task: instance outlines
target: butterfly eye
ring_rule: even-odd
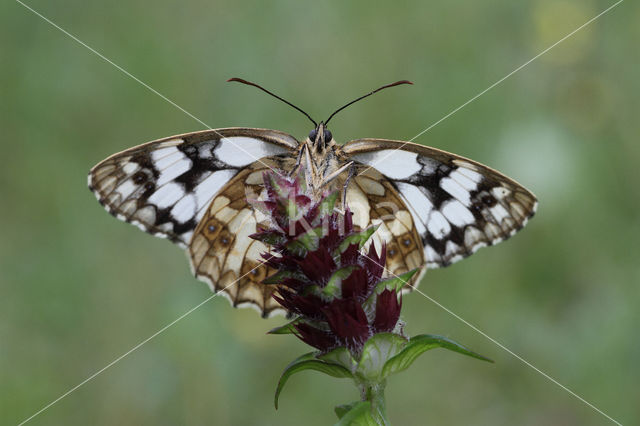
[[[317,134],[317,130],[315,129],[309,133],[309,139],[313,142],[315,141]]]
[[[332,134],[329,130],[325,129],[323,134],[325,143],[326,142],[328,142],[332,140]]]

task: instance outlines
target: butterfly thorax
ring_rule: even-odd
[[[322,122],[315,129],[310,132],[309,136],[300,146],[295,168],[292,170],[292,174],[303,173],[306,181],[315,193],[319,193],[323,191],[337,189],[338,181],[337,177],[344,173],[348,173],[348,170],[352,163],[346,160],[345,156],[340,154],[340,147],[335,141],[329,131],[325,128]]]

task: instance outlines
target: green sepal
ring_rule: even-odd
[[[268,331],[267,334],[279,335],[284,334],[295,334],[296,332],[295,325],[305,321],[301,318],[297,318],[281,326],[276,327]]]
[[[334,298],[340,296],[342,287],[342,280],[350,276],[351,274],[357,267],[352,265],[341,268],[334,272],[325,286],[321,291],[323,296],[333,299]]]
[[[296,277],[296,274],[292,271],[284,270],[280,270],[266,278],[261,282],[264,284],[280,284],[284,279]]]
[[[394,333],[379,333],[368,339],[362,350],[361,356],[356,369],[355,375],[361,380],[371,382],[379,382],[385,379],[384,369],[388,361],[401,352],[408,342],[406,338]]]
[[[409,342],[399,353],[388,360],[385,364],[382,373],[383,377],[405,370],[414,362],[417,357],[426,351],[437,348],[443,348],[482,360],[493,363],[492,360],[476,353],[453,341],[444,337],[436,335],[420,335],[410,338]]]
[[[318,217],[323,217],[332,213],[335,207],[336,202],[340,191],[334,191],[324,198],[319,205],[319,212]]]
[[[406,285],[419,269],[415,269],[410,271],[402,274],[400,276],[396,276],[386,280],[380,281],[375,287],[375,293],[379,295],[386,289],[399,293],[403,286]]]
[[[317,352],[310,352],[299,357],[290,363],[283,372],[280,378],[275,392],[274,403],[276,410],[278,407],[278,402],[279,396],[285,384],[292,375],[298,372],[309,369],[321,372],[336,378],[353,378],[353,376],[349,370],[339,365],[323,361],[316,358]]]
[[[298,184],[300,189],[302,193],[306,193],[307,189],[307,181],[304,175],[301,171],[295,179],[296,183]]]
[[[358,401],[350,404],[336,406],[334,410],[339,419],[335,426],[379,426],[379,424],[372,415],[371,410],[371,403],[368,401]]]
[[[323,231],[322,227],[318,227],[310,230],[304,233],[297,237],[286,245],[286,249],[292,253],[299,256],[303,256],[307,253],[318,249],[320,239],[323,235]]]
[[[375,305],[377,300],[377,296],[387,289],[400,293],[402,288],[413,276],[419,269],[415,269],[405,273],[397,277],[391,278],[387,280],[381,281],[375,286],[374,290],[368,298],[364,301],[363,306],[366,312],[374,313]]]
[[[285,194],[281,187],[278,183],[277,180],[273,174],[269,173],[268,175],[269,183],[275,192],[278,197],[283,197]]]
[[[285,243],[287,240],[286,236],[279,232],[273,231],[263,231],[252,235],[252,238],[256,239],[268,245],[279,245]]]
[[[323,361],[330,363],[337,364],[345,368],[350,371],[354,371],[357,365],[357,361],[353,358],[350,352],[347,348],[343,347],[339,347],[327,353],[322,355],[317,356],[317,358]]]
[[[259,211],[265,215],[266,216],[271,216],[272,214],[271,210],[267,208],[264,201],[255,199],[251,199],[247,198],[247,202],[255,209]]]
[[[360,250],[377,229],[379,225],[375,225],[367,228],[357,233],[352,234],[343,239],[337,250],[337,254],[341,254],[352,244],[358,244]]]
[[[298,216],[298,207],[294,199],[290,198],[288,198],[285,206],[286,210],[286,214],[288,218],[293,219],[297,218]]]

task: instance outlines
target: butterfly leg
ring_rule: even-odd
[[[342,205],[344,209],[346,207],[346,203],[347,191],[350,181],[355,175],[356,171],[356,168],[355,163],[352,163],[348,170],[348,173],[343,189]]]

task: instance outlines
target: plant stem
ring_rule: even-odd
[[[386,384],[386,380],[378,383],[364,383],[360,385],[361,396],[363,401],[369,401],[371,405],[371,413],[378,425],[390,426],[390,423],[387,418],[384,391]]]

